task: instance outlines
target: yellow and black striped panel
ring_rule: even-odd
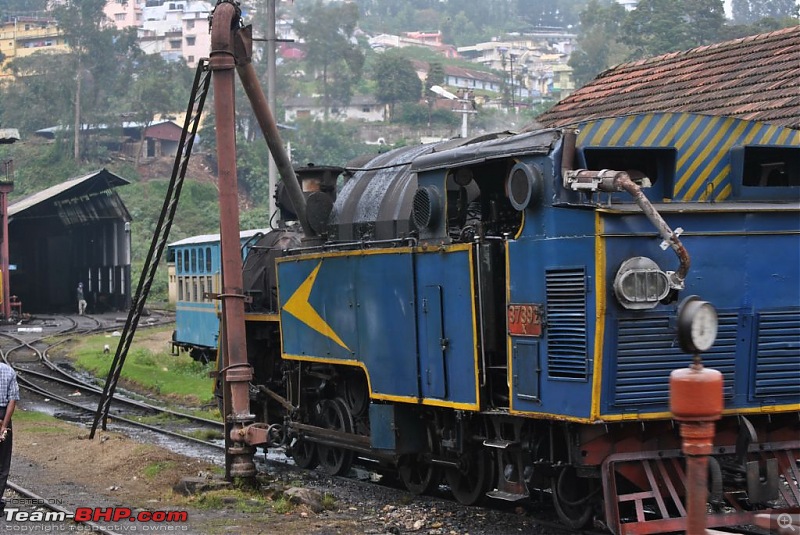
[[[724,201],[732,195],[730,151],[733,147],[750,145],[769,146],[800,145],[800,131],[778,126],[728,117],[712,116],[683,113],[656,113],[603,119],[580,124],[577,144],[579,148],[598,147],[610,147],[629,148],[640,147],[675,148],[677,152],[674,189],[672,198],[676,201]]]

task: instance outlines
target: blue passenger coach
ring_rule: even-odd
[[[168,262],[170,266],[169,286],[170,300],[176,304],[176,326],[173,335],[173,347],[178,350],[188,351],[191,357],[202,362],[208,362],[216,359],[219,325],[220,303],[212,297],[221,289],[220,234],[208,234],[185,238],[168,245]],[[244,254],[251,240],[257,239],[267,231],[263,229],[241,231],[240,238]]]

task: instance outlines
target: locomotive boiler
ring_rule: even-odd
[[[800,262],[797,239],[800,228],[800,132],[736,119],[667,113],[594,120],[565,129],[532,128],[401,148],[357,160],[340,169],[318,165],[294,170],[280,151],[267,111],[251,96],[284,181],[278,197],[282,217],[273,230],[251,246],[242,270],[231,275],[239,250],[226,254],[226,219],[222,221],[223,275],[235,278],[226,283],[224,307],[241,307],[241,316],[225,314],[220,375],[224,385],[230,476],[253,474],[248,459],[256,446],[282,446],[297,465],[339,475],[358,462],[395,473],[410,492],[424,493],[445,482],[455,499],[468,506],[486,500],[523,501],[533,496],[550,495],[561,521],[576,529],[595,521],[615,533],[653,533],[685,530],[685,471],[678,433],[669,412],[669,375],[701,353],[703,363],[722,372],[724,405],[709,465],[709,526],[748,524],[757,512],[775,513],[798,507],[799,408]],[[232,150],[226,143],[226,85],[215,86],[221,185]],[[240,32],[236,24],[219,24],[215,13],[214,51],[224,51]],[[211,69],[227,85],[229,54],[216,60],[212,52]],[[246,87],[255,83],[240,59],[235,66]]]

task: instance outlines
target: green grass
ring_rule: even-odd
[[[213,380],[208,375],[209,368],[195,361],[185,354],[176,356],[170,354],[166,346],[163,351],[155,352],[137,345],[135,336],[121,372],[121,384],[161,396],[171,401],[187,405],[208,405],[215,404],[213,393]],[[75,367],[89,372],[103,380],[107,377],[113,358],[113,354],[103,354],[104,344],[115,345],[119,343],[119,338],[108,338],[104,334],[81,339],[69,353],[75,358]]]
[[[154,479],[160,474],[166,470],[175,467],[175,462],[171,461],[159,461],[150,464],[144,468],[143,473],[144,476],[149,479]]]
[[[251,513],[263,512],[264,508],[269,502],[265,497],[254,491],[247,491],[240,489],[233,489],[231,490],[217,490],[201,493],[188,498],[187,502],[191,503],[193,507],[206,510],[215,510],[229,508],[240,512]]]
[[[219,431],[208,429],[201,429],[188,433],[188,436],[201,440],[208,441],[220,439],[224,439],[224,434]]]
[[[22,410],[18,405],[14,412],[13,417],[14,422],[48,423],[62,422],[59,419],[45,413],[29,410]]]
[[[284,514],[290,512],[295,506],[289,499],[285,497],[281,497],[272,502],[272,508],[276,513],[280,514]]]
[[[324,493],[322,499],[321,504],[325,510],[332,510],[336,508],[336,499],[334,495],[328,493]]]

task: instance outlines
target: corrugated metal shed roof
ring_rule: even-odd
[[[593,119],[654,112],[686,112],[718,116],[726,116],[800,129],[800,25],[789,28],[623,64],[606,71],[537,118],[537,122],[552,127],[571,125]]]
[[[129,184],[129,181],[105,169],[102,169],[79,177],[68,180],[24,198],[14,203],[9,206],[9,216],[14,216],[43,203],[71,197],[77,197],[97,192],[114,187]]]

